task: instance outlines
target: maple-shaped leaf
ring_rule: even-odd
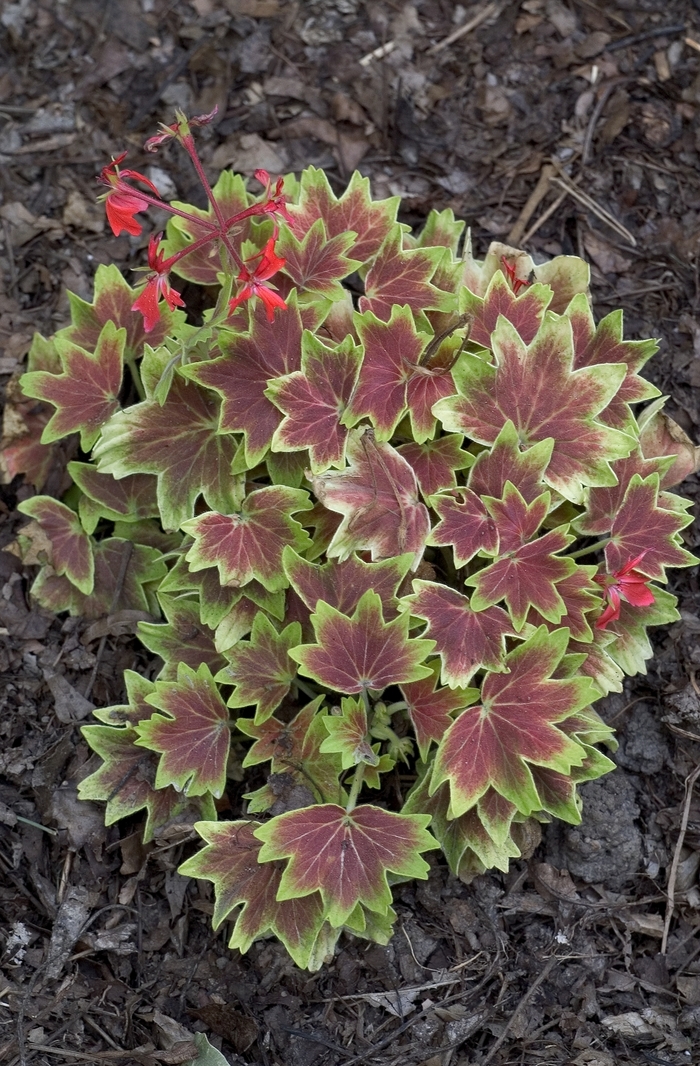
[[[311,509],[312,504],[306,491],[283,486],[267,486],[249,493],[242,502],[236,514],[221,514],[211,511],[182,523],[182,528],[195,539],[186,556],[191,570],[196,571],[216,566],[223,585],[244,586],[254,578],[271,592],[284,588],[288,583],[282,567],[283,549],[289,545],[302,552],[311,544],[308,534],[290,514]]]
[[[470,323],[469,340],[490,350],[492,335],[496,328],[500,315],[511,322],[524,344],[530,344],[536,336],[552,297],[552,291],[548,286],[540,284],[528,285],[517,295],[507,281],[501,269],[493,275],[483,298],[462,287],[460,292],[459,311],[468,316]]]
[[[283,555],[283,566],[288,579],[309,610],[315,611],[319,601],[323,601],[343,614],[350,614],[355,608],[364,593],[371,589],[379,595],[385,620],[389,620],[397,616],[398,610],[397,590],[409,570],[412,556],[408,554],[374,563],[363,562],[353,554],[342,562],[332,559],[321,565],[308,562],[290,548],[285,548]]]
[[[329,467],[343,464],[348,429],[341,422],[354,388],[362,359],[362,351],[349,336],[333,348],[328,347],[312,333],[304,331],[302,342],[301,370],[271,380],[265,393],[283,413],[285,417],[275,431],[271,443],[273,451],[297,451],[308,448],[311,468],[314,474],[321,473]]]
[[[201,622],[197,603],[193,600],[175,597],[159,592],[158,598],[167,621],[166,623],[139,622],[138,634],[143,644],[152,652],[164,659],[164,666],[159,675],[160,680],[171,681],[176,678],[179,663],[183,663],[195,671],[204,663],[214,672],[222,668],[227,660],[215,649],[214,634],[209,627]]]
[[[478,553],[496,556],[499,546],[499,530],[496,522],[487,510],[479,496],[468,488],[457,488],[445,494],[431,497],[429,502],[439,516],[439,522],[431,531],[427,543],[431,545],[453,547],[455,566],[462,567]]]
[[[420,560],[430,527],[428,511],[419,498],[416,477],[408,462],[389,444],[376,441],[369,430],[357,429],[349,435],[347,447],[349,466],[339,473],[326,473],[312,478],[315,495],[324,506],[345,516],[327,548],[328,555],[344,560],[355,550],[370,550],[374,560],[412,552],[416,563]]]
[[[582,746],[567,736],[557,725],[596,698],[597,693],[588,678],[553,679],[552,675],[566,652],[569,636],[566,629],[550,633],[541,626],[527,641],[513,649],[506,658],[507,674],[488,673],[482,685],[481,704],[464,710],[450,728],[438,747],[430,787],[432,793],[446,780],[450,784],[450,816],[460,817],[491,787],[527,816],[541,805],[528,764],[543,765],[564,773],[583,762],[586,754]]]
[[[376,201],[371,198],[369,179],[355,171],[346,189],[339,199],[335,196],[324,172],[310,165],[301,174],[298,203],[288,205],[289,212],[295,222],[295,232],[303,233],[310,229],[318,219],[322,219],[329,237],[352,232],[355,236],[350,249],[355,259],[365,262],[376,255],[395,223],[400,197],[392,197],[385,200]]]
[[[292,721],[286,724],[273,717],[261,722],[239,718],[237,722],[237,728],[255,741],[243,760],[244,767],[271,760],[271,773],[290,776],[293,782],[310,790],[320,802],[347,802],[347,794],[340,784],[342,770],[340,756],[334,753],[321,753],[320,747],[328,735],[324,725],[325,716],[318,711],[325,697],[319,696],[299,711]]]
[[[304,740],[314,717],[319,710],[325,698],[321,694],[300,710],[290,722],[285,723],[273,716],[262,722],[256,722],[252,719],[238,718],[236,724],[237,729],[255,741],[247,752],[242,763],[244,769],[270,760],[272,772],[279,772],[292,768],[301,759]]]
[[[40,443],[43,431],[53,412],[52,405],[37,402],[26,396],[17,377],[13,377],[6,383],[3,408],[2,433],[0,440],[0,482],[8,484],[19,474],[24,474],[27,481],[39,491],[45,486],[58,451],[57,446]],[[59,374],[61,370],[60,358],[53,339],[47,339],[35,332],[27,357],[27,370]]]
[[[163,526],[173,531],[193,515],[197,498],[201,493],[212,508],[228,510],[238,490],[230,471],[236,444],[231,436],[219,433],[219,402],[210,392],[176,375],[164,404],[148,399],[116,414],[104,428],[101,438],[93,453],[100,472],[120,478],[134,474],[156,474],[158,503]]]
[[[124,353],[125,362],[142,357],[146,342],[156,349],[185,319],[183,311],[171,311],[166,304],[161,305],[159,320],[148,334],[144,333],[144,316],[132,308],[138,293],[128,285],[117,266],[100,264],[97,268],[93,285],[94,296],[91,304],[71,292],[67,292],[71,314],[71,324],[58,332],[57,337],[69,341],[85,350],[92,351],[97,347],[102,329],[109,322],[126,330]]]
[[[466,584],[475,586],[471,600],[472,608],[479,612],[503,600],[517,631],[523,628],[529,609],[534,608],[548,621],[558,623],[566,612],[566,606],[558,590],[558,583],[573,573],[576,565],[574,561],[558,554],[574,540],[573,536],[565,532],[566,527],[560,527],[542,536],[504,552],[491,564],[466,579]]]
[[[336,804],[324,804],[282,814],[256,829],[254,835],[264,843],[259,858],[262,863],[285,858],[290,859],[282,875],[277,895],[278,900],[292,899],[320,892],[326,909],[326,917],[332,926],[343,925],[359,902],[370,911],[385,915],[392,900],[387,877],[388,872],[404,877],[426,879],[429,867],[419,854],[438,846],[427,830],[429,816],[396,814],[371,805],[361,805],[349,813]]]
[[[257,581],[250,582],[244,589],[222,586],[217,569],[207,569],[193,574],[189,569],[185,559],[182,555],[159,587],[159,592],[187,592],[198,601],[200,619],[203,624],[213,629],[217,627],[244,598],[255,607],[260,607],[280,620],[284,617],[284,592],[268,593]]]
[[[510,834],[513,817],[517,812],[517,808],[493,789],[489,788],[474,806],[459,817],[452,817],[450,810],[450,791],[448,785],[442,784],[431,796],[430,791],[430,772],[426,772],[416,784],[407,797],[403,810],[407,813],[425,813],[431,816],[430,829],[438,841],[453,874],[458,877],[463,871],[463,863],[469,852],[474,852],[486,870],[494,868],[507,872],[511,858],[519,858],[520,852]]]
[[[36,496],[17,504],[17,510],[35,520],[51,544],[51,564],[57,575],[65,575],[78,590],[86,595],[90,595],[94,587],[95,569],[92,542],[84,530],[78,517],[70,508],[49,496]]]
[[[680,531],[692,522],[692,516],[682,511],[668,511],[659,506],[659,474],[652,474],[645,478],[636,473],[631,478],[621,506],[614,518],[610,535],[610,541],[605,548],[605,556],[608,572],[614,573],[642,555],[635,567],[650,578],[666,581],[665,570],[667,566],[679,567],[697,564],[697,559],[683,547],[680,541]]]
[[[288,227],[281,231],[274,249],[285,261],[283,273],[289,277],[300,294],[307,293],[318,294],[333,301],[343,299],[343,287],[340,281],[361,266],[363,262],[347,257],[355,241],[354,233],[341,232],[332,237],[327,234],[324,221],[319,218],[308,230],[302,231],[304,235],[300,240]]]
[[[26,396],[51,403],[57,409],[44,429],[41,440],[45,445],[75,432],[80,432],[82,450],[89,451],[97,439],[103,426],[119,407],[118,397],[122,379],[122,368],[126,329],[118,329],[112,321],[108,321],[101,330],[94,351],[85,349],[68,340],[56,340],[56,346],[61,357],[62,373],[54,374],[44,371],[31,371],[22,376],[20,384]]]
[[[430,666],[431,672],[429,676],[418,681],[405,683],[400,686],[415,733],[421,759],[425,762],[432,742],[439,743],[447,729],[451,725],[454,715],[475,701],[479,694],[477,689],[437,687],[440,673],[440,664],[437,660]]]
[[[408,305],[412,311],[419,312],[428,310],[449,311],[455,309],[457,300],[454,293],[443,291],[432,284],[432,279],[444,256],[450,253],[439,247],[403,249],[403,231],[398,224],[393,226],[367,273],[365,280],[365,295],[360,297],[359,306],[361,312],[372,311],[379,319],[388,320],[395,305]]]
[[[439,401],[433,409],[448,430],[464,432],[480,443],[492,445],[508,420],[514,422],[520,441],[528,446],[552,438],[555,443],[544,479],[567,499],[580,503],[584,485],[602,485],[615,483],[609,463],[630,453],[634,441],[625,434],[604,425],[596,416],[607,406],[619,387],[625,373],[625,366],[606,364],[575,370],[571,325],[568,319],[546,314],[538,334],[530,345],[526,346],[511,323],[501,317],[492,337],[494,365],[474,355],[463,355],[452,371],[459,395]]]
[[[576,716],[569,725],[569,720],[561,724],[563,729],[581,743],[586,752],[586,757],[581,766],[572,768],[569,774],[562,774],[545,767],[532,767],[533,776],[542,805],[542,810],[571,824],[580,824],[582,820],[581,813],[581,799],[577,793],[577,785],[583,782],[596,779],[615,769],[615,763],[587,741],[587,736],[576,728]],[[609,739],[612,731],[608,730],[608,736],[596,737],[595,742]]]
[[[346,770],[360,763],[377,766],[379,762],[379,756],[374,752],[369,739],[369,729],[366,709],[362,701],[345,696],[341,701],[340,713],[323,716],[323,723],[328,733],[320,748],[321,753],[335,753],[340,754],[342,769]]]
[[[700,469],[700,445],[696,445],[681,426],[670,417],[663,409],[668,398],[662,396],[644,409],[638,420],[640,433],[639,444],[644,457],[663,457],[662,462],[671,460],[669,466],[662,469],[660,487],[664,490],[677,485],[694,472]]]
[[[81,520],[88,533],[92,533],[101,517],[113,521],[137,521],[159,516],[155,478],[146,474],[130,475],[119,480],[110,475],[100,473],[92,463],[72,462],[68,464],[68,473],[84,495],[79,504]]]
[[[666,624],[678,620],[680,616],[676,608],[677,598],[662,588],[651,586],[654,597],[654,602],[646,606],[637,607],[622,601],[619,618],[609,623],[606,631],[616,638],[605,646],[605,651],[628,677],[638,673],[646,673],[646,661],[654,654],[647,630],[649,626]],[[597,639],[599,631],[595,631]]]
[[[68,611],[71,615],[94,619],[120,611],[139,611],[149,614],[158,614],[157,600],[149,588],[165,576],[166,568],[158,550],[120,538],[112,537],[93,545],[94,567],[94,590],[88,595],[84,594],[65,577],[57,575],[50,566],[42,568],[31,589],[32,596],[43,606],[55,613]]]
[[[354,694],[370,690],[383,690],[387,685],[419,680],[431,672],[422,663],[435,646],[433,640],[413,639],[408,637],[409,618],[406,614],[388,622],[383,620],[381,599],[376,592],[369,590],[362,595],[352,616],[348,617],[322,601],[318,602],[312,618],[317,643],[291,648],[290,655],[300,666],[301,671],[327,687],[341,693]]]
[[[578,566],[570,574],[557,583],[556,590],[564,603],[565,611],[558,624],[567,627],[570,631],[572,639],[587,642],[593,640],[593,633],[587,615],[592,611],[601,610],[603,603],[600,586],[592,579],[597,570],[595,566]],[[528,616],[528,622],[534,625],[540,625],[544,621],[550,629],[555,624],[545,620],[534,608]]]
[[[146,844],[170,826],[215,817],[215,810],[210,795],[187,798],[171,787],[155,788],[157,755],[135,745],[139,737],[134,725],[153,712],[145,698],[154,691],[154,684],[133,671],[127,670],[124,674],[127,692],[127,704],[98,710],[93,713],[105,724],[83,726],[81,731],[90,748],[103,759],[103,766],[79,783],[78,792],[81,799],[106,802],[105,822],[108,826],[145,808],[147,815],[143,838]]]
[[[463,436],[460,434],[447,434],[439,438],[422,443],[410,442],[400,445],[396,450],[407,461],[414,471],[423,497],[428,498],[442,490],[453,488],[456,484],[455,471],[469,467],[473,461],[473,456],[462,448]]]
[[[596,328],[589,301],[583,293],[574,298],[566,313],[572,324],[574,338],[575,368],[590,367],[599,367],[606,364],[623,364],[627,372],[617,392],[599,416],[600,421],[607,425],[636,435],[634,419],[629,408],[629,404],[651,399],[660,395],[659,390],[650,382],[639,376],[639,372],[647,361],[659,348],[654,340],[624,341],[623,336],[623,310],[615,310],[605,317]]]
[[[301,628],[298,622],[292,623],[279,633],[264,613],[260,611],[254,620],[250,641],[241,640],[226,652],[228,663],[217,676],[217,681],[224,684],[235,684],[234,691],[228,702],[229,707],[236,708],[251,706],[257,707],[255,719],[256,723],[263,722],[270,717],[285,697],[296,674],[296,666],[290,655],[290,650],[296,646],[301,638]]]
[[[282,942],[298,966],[306,967],[324,918],[324,907],[319,893],[310,893],[304,899],[277,900],[283,868],[281,862],[259,862],[261,843],[254,835],[259,822],[237,820],[225,822],[200,822],[194,827],[206,843],[204,849],[186,861],[179,869],[181,875],[213,881],[215,890],[215,902],[212,922],[216,930],[238,908],[229,946],[245,953],[256,939],[271,932]]]
[[[272,322],[268,321],[261,300],[250,314],[250,331],[244,334],[219,331],[218,345],[223,354],[217,358],[183,367],[182,371],[186,376],[215,391],[222,397],[220,430],[227,433],[242,431],[245,439],[245,455],[249,470],[263,459],[283,416],[280,410],[268,397],[266,391],[271,380],[300,370],[303,326],[295,294],[289,297],[285,314],[276,314]]]
[[[435,652],[440,655],[442,666],[441,675],[443,683],[455,688],[467,685],[477,670],[484,668],[493,672],[504,672],[506,657],[505,638],[517,635],[508,614],[499,607],[490,607],[484,610],[474,610],[468,597],[444,585],[421,580],[413,580],[414,595],[405,597],[402,602],[412,615],[427,620],[426,634],[435,642]]]
[[[421,231],[416,240],[416,244],[421,247],[434,246],[448,248],[456,257],[461,238],[465,228],[465,222],[461,220],[456,220],[452,209],[448,208],[441,211],[435,209],[431,210]]]
[[[507,482],[511,482],[527,502],[531,503],[542,494],[544,487],[544,476],[551,458],[555,440],[548,437],[522,452],[520,446],[518,433],[513,422],[508,420],[499,433],[492,447],[479,453],[469,474],[468,487],[479,496],[488,496],[498,499],[502,497]]]
[[[167,238],[162,245],[165,254],[169,256],[183,250],[212,231],[204,223],[219,224],[211,203],[204,209],[175,200],[171,202],[173,207],[185,212],[191,217],[171,216],[166,227]],[[223,268],[219,241],[213,233],[212,240],[179,259],[173,268],[173,272],[186,280],[199,285],[217,285]],[[212,191],[224,219],[228,219],[249,207],[250,200],[242,177],[230,170],[223,170]],[[229,230],[229,239],[239,251],[241,242],[250,235],[250,220],[244,220]]]
[[[449,348],[436,354],[425,366],[420,361],[430,339],[429,335],[418,331],[410,307],[394,305],[385,320],[369,311],[355,317],[355,327],[364,347],[364,355],[357,384],[345,416],[346,425],[354,425],[364,417],[369,417],[379,440],[390,440],[404,412],[408,410],[415,440],[421,443],[434,434],[436,421],[431,409],[437,400],[454,394],[454,385],[451,375],[452,356]]]
[[[195,671],[182,662],[178,664],[176,681],[156,681],[154,690],[146,696],[146,703],[160,711],[138,724],[138,745],[161,754],[155,784],[157,788],[172,786],[178,791],[194,796],[209,793],[216,797],[222,797],[226,782],[226,768],[230,746],[229,715],[208,667],[204,663]]]
[[[648,458],[643,455],[639,447],[635,447],[630,455],[611,464],[612,469],[617,478],[617,484],[612,486],[598,487],[589,489],[586,495],[586,509],[573,523],[575,529],[583,535],[599,536],[610,531],[615,517],[623,503],[630,482],[635,473],[644,479],[657,472],[661,479],[673,460],[669,457]]]

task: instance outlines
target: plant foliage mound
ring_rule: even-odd
[[[188,152],[204,183],[207,207],[163,202],[148,179],[113,162],[101,173],[113,232],[141,233],[138,215],[152,204],[171,212],[166,234],[150,239],[147,280],[132,290],[115,267],[99,267],[92,304],[71,295],[71,324],[49,340],[36,336],[13,406],[23,430],[4,450],[5,477],[23,473],[39,492],[19,508],[31,519],[19,538],[27,558],[44,559],[31,591],[40,605],[88,619],[137,620],[140,640],[163,664],[152,680],[128,670],[125,704],[100,710],[83,734],[103,764],[80,784],[82,798],[105,801],[108,824],[145,809],[147,841],[176,822],[193,823],[205,846],[182,865],[182,873],[214,882],[214,925],[231,922],[230,945],[244,951],[260,936],[275,934],[300,966],[319,967],[344,930],[386,944],[393,926],[392,883],[427,876],[426,854],[440,848],[452,872],[465,880],[520,855],[528,821],[582,820],[576,786],[613,768],[597,745],[614,743],[593,703],[644,667],[651,652],[646,629],[678,618],[666,571],[694,561],[682,543],[688,505],[667,490],[693,466],[661,408],[657,389],[639,375],[655,343],[624,339],[621,311],[594,321],[586,263],[564,256],[536,266],[527,254],[495,243],[479,262],[452,211],[432,212],[417,236],[397,220],[398,199],[372,200],[368,180],[356,173],[340,197],[318,169],[272,183],[263,171],[250,183],[226,170],[211,189],[197,155],[189,123],[181,115],[146,146],[177,140]],[[68,466],[73,485],[62,501],[40,493],[58,440],[78,433],[81,455]],[[202,293],[202,324],[188,321],[177,279]],[[249,782],[244,805],[231,811],[226,778]]]

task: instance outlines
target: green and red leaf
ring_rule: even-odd
[[[467,597],[445,585],[421,580],[413,580],[414,594],[402,600],[411,614],[428,622],[425,632],[435,643],[435,652],[441,656],[441,681],[453,689],[467,685],[478,670],[483,668],[491,672],[502,672],[506,670],[506,638],[518,636],[508,615],[502,608],[491,606],[484,610],[475,610]]]
[[[587,642],[594,638],[587,616],[592,611],[599,611],[603,604],[600,585],[592,581],[597,569],[595,566],[585,566],[577,565],[570,575],[557,582],[556,591],[564,602],[565,612],[557,624],[569,628],[572,639]],[[544,622],[551,629],[554,625],[533,609],[528,616],[528,622],[537,626]]]
[[[506,658],[507,674],[487,673],[482,687],[481,704],[464,710],[449,729],[437,750],[430,788],[433,793],[445,781],[450,785],[450,817],[458,817],[470,809],[491,787],[526,815],[542,807],[528,764],[544,766],[565,774],[583,763],[586,754],[582,746],[566,735],[557,725],[596,698],[597,693],[587,678],[556,679],[551,677],[565,654],[568,642],[568,630],[559,630],[551,634],[541,626],[527,641],[514,649]]]
[[[652,474],[645,478],[635,473],[631,478],[621,506],[614,517],[610,535],[610,541],[605,548],[606,565],[610,573],[614,573],[630,563],[632,559],[643,556],[636,565],[640,571],[653,579],[666,581],[666,566],[680,567],[696,564],[698,560],[681,545],[680,531],[692,522],[692,516],[682,511],[671,511],[659,506],[659,474]]]
[[[344,463],[347,429],[341,422],[354,389],[362,358],[362,352],[349,336],[333,348],[328,347],[309,331],[303,331],[301,370],[271,380],[265,393],[283,413],[285,417],[274,432],[271,444],[273,451],[298,451],[308,448],[312,472],[317,475],[330,467]]]
[[[340,713],[333,713],[323,717],[323,723],[328,735],[321,743],[320,752],[340,755],[342,769],[347,770],[361,763],[377,767],[380,758],[373,750],[369,736],[369,729],[366,709],[363,702],[349,697],[342,697]]]
[[[335,196],[324,172],[311,166],[304,169],[301,178],[298,204],[288,204],[288,209],[295,222],[295,231],[303,233],[311,228],[318,219],[322,219],[330,238],[350,232],[356,234],[350,249],[355,259],[366,262],[375,256],[395,224],[400,198],[394,197],[381,201],[371,199],[369,179],[355,171],[343,195],[339,199]]]
[[[460,434],[447,434],[441,437],[420,444],[412,441],[401,445],[396,450],[407,461],[414,471],[423,497],[427,499],[439,492],[456,486],[455,472],[471,465],[473,457],[461,447],[464,437]]]
[[[285,314],[276,314],[272,322],[268,321],[261,300],[250,314],[250,330],[246,334],[219,332],[219,347],[223,353],[220,357],[184,367],[182,372],[189,378],[218,393],[222,399],[220,428],[223,433],[244,432],[246,461],[250,470],[262,460],[283,417],[282,413],[269,398],[266,391],[271,380],[300,370],[303,326],[295,296],[291,295]]]
[[[545,481],[572,502],[581,502],[585,485],[612,485],[615,479],[609,462],[627,456],[633,448],[632,438],[603,424],[597,417],[616,393],[624,377],[626,367],[617,364],[575,369],[571,324],[568,319],[546,315],[538,334],[529,346],[525,345],[510,322],[501,318],[492,336],[494,365],[475,355],[464,355],[452,371],[459,395],[438,402],[433,409],[448,430],[463,432],[485,446],[493,444],[508,420],[513,421],[521,442],[529,446],[550,439],[555,440],[552,456],[545,475]]]
[[[250,640],[241,640],[225,652],[228,663],[217,676],[219,683],[235,685],[234,691],[228,702],[228,707],[235,708],[256,706],[255,722],[260,723],[270,717],[285,697],[296,674],[296,666],[290,654],[301,638],[301,627],[298,622],[290,623],[280,634],[275,628],[264,613],[260,610],[254,620]]]
[[[462,567],[477,554],[496,555],[499,549],[499,528],[496,521],[487,510],[479,496],[468,488],[458,488],[445,494],[431,497],[429,501],[439,518],[437,525],[432,529],[428,539],[428,544],[438,546],[452,546],[455,566]]]
[[[310,538],[299,522],[292,518],[292,514],[312,509],[312,503],[304,490],[278,486],[267,486],[249,493],[243,500],[236,514],[221,514],[213,510],[183,523],[181,527],[195,539],[186,556],[191,570],[197,571],[216,566],[223,585],[240,587],[255,579],[269,591],[274,592],[286,587],[287,581],[282,565],[283,551],[288,545],[301,552],[310,546]]]
[[[158,598],[167,622],[163,623],[140,622],[138,629],[139,637],[148,650],[164,659],[164,666],[158,675],[160,680],[171,681],[176,678],[179,663],[183,663],[195,671],[205,663],[213,673],[222,668],[227,660],[216,650],[213,630],[201,621],[197,601],[180,597],[176,598],[159,591]]]
[[[124,673],[128,704],[97,710],[94,715],[107,724],[83,726],[81,731],[92,750],[102,758],[104,765],[79,783],[78,792],[81,799],[106,802],[105,822],[108,826],[145,808],[147,816],[144,832],[144,844],[176,824],[190,824],[199,819],[216,817],[211,796],[185,797],[171,787],[157,788],[155,782],[158,759],[155,754],[137,746],[138,734],[134,726],[151,713],[152,709],[146,702],[146,697],[154,691],[154,684],[131,670]]]
[[[343,298],[342,280],[362,265],[361,261],[349,258],[347,254],[355,242],[355,235],[350,232],[341,232],[333,236],[328,236],[323,219],[318,219],[310,228],[303,230],[304,236],[300,239],[288,228],[283,228],[276,242],[275,250],[285,261],[283,272],[291,281],[301,295],[308,293],[322,296],[335,302]]]
[[[143,314],[132,308],[137,296],[137,291],[129,286],[115,264],[105,265],[99,264],[94,279],[94,297],[92,303],[88,303],[75,294],[68,292],[72,323],[58,332],[57,337],[88,351],[94,351],[98,346],[100,335],[105,325],[110,322],[119,329],[123,327],[126,331],[124,355],[126,362],[142,357],[146,342],[155,349],[173,332],[174,328],[184,322],[185,316],[182,311],[171,311],[166,304],[161,304],[159,319],[150,332],[145,334]]]
[[[523,342],[527,345],[533,341],[542,323],[543,317],[551,301],[552,293],[548,286],[540,284],[526,286],[520,294],[516,295],[504,276],[500,269],[492,276],[483,299],[464,288],[460,292],[460,312],[469,316],[470,325],[469,340],[488,349],[492,348],[491,337],[497,326],[499,317],[503,316],[513,325]]]
[[[317,643],[291,648],[290,655],[300,666],[301,671],[327,687],[341,693],[354,694],[370,690],[382,690],[389,685],[422,679],[431,672],[422,663],[435,646],[433,640],[413,639],[408,637],[409,618],[407,614],[388,622],[383,620],[381,599],[376,592],[369,590],[362,595],[352,616],[344,615],[323,601],[318,601],[312,619]]]
[[[76,432],[80,433],[82,450],[89,451],[97,439],[103,426],[119,408],[119,393],[121,389],[123,357],[127,330],[117,328],[113,321],[107,321],[100,333],[94,350],[87,350],[66,339],[55,341],[61,358],[62,372],[57,374],[39,370],[26,373],[21,380],[21,386],[26,396],[51,403],[56,409],[43,431],[41,442],[47,444]]]
[[[312,483],[317,497],[324,506],[345,516],[327,548],[328,555],[344,560],[355,550],[369,550],[375,560],[412,552],[416,563],[420,560],[430,528],[428,511],[419,499],[416,477],[408,462],[389,444],[376,441],[369,430],[357,429],[350,434],[347,446],[349,466],[339,473],[327,473],[313,478]]]
[[[456,308],[456,295],[437,288],[431,281],[445,255],[449,254],[444,248],[434,247],[403,249],[403,231],[399,225],[395,225],[388,235],[367,273],[365,280],[365,295],[360,297],[359,306],[361,312],[370,311],[380,319],[387,321],[396,305],[407,305],[416,313],[428,310],[450,311]]]
[[[438,687],[438,681],[440,673],[440,663],[436,660],[431,666],[431,675],[418,681],[405,683],[400,686],[415,733],[421,759],[425,762],[432,742],[439,743],[452,722],[455,715],[476,700],[479,694],[477,689]]]
[[[324,919],[324,908],[320,893],[309,893],[302,899],[294,898],[277,901],[283,869],[282,862],[260,862],[261,845],[255,834],[259,822],[238,820],[220,823],[212,822],[198,822],[195,827],[206,844],[203,850],[186,861],[178,870],[183,875],[212,881],[216,890],[213,923],[215,930],[240,906],[228,946],[246,952],[257,938],[272,932],[281,940],[297,965],[301,967],[307,966]]]
[[[203,663],[196,671],[181,662],[177,669],[177,679],[173,681],[156,681],[154,690],[146,696],[146,703],[160,711],[137,725],[138,745],[160,754],[155,783],[157,789],[170,786],[193,797],[210,793],[217,798],[223,795],[226,782],[226,768],[230,746],[229,715],[208,667]]]
[[[51,544],[51,564],[57,575],[65,575],[72,584],[85,595],[90,595],[94,589],[95,566],[91,539],[84,530],[77,515],[70,508],[49,496],[37,496],[18,503],[17,510],[36,521]]]
[[[371,589],[380,596],[383,614],[387,621],[397,616],[398,610],[397,590],[409,570],[412,559],[411,555],[404,555],[374,563],[363,562],[355,555],[351,555],[342,562],[332,559],[321,565],[308,562],[289,547],[284,549],[283,564],[287,578],[310,611],[315,611],[319,601],[323,601],[343,614],[348,615],[353,611],[364,593]]]
[[[359,902],[370,911],[385,915],[392,901],[387,876],[389,872],[404,877],[426,879],[429,867],[419,854],[438,846],[426,828],[430,817],[423,815],[400,815],[369,805],[358,806],[350,813],[333,804],[324,804],[282,814],[256,829],[254,835],[263,842],[259,861],[288,859],[277,894],[279,901],[321,893],[328,920],[333,927],[344,925]]]
[[[468,484],[471,490],[479,496],[488,496],[499,499],[503,496],[507,481],[515,486],[527,503],[533,502],[545,490],[544,477],[551,458],[554,442],[553,438],[546,438],[526,450],[521,451],[518,433],[513,422],[508,419],[498,434],[492,446],[480,452],[470,472]]]
[[[80,517],[88,533],[92,533],[101,517],[113,521],[138,521],[159,516],[156,478],[147,474],[133,474],[118,480],[109,474],[100,473],[91,463],[71,462],[68,466],[68,473],[84,495],[79,504]]]
[[[196,219],[215,224],[217,219],[211,204],[205,209],[177,201],[172,201],[173,206],[186,212],[195,218],[170,217],[167,227],[167,239],[163,244],[164,253],[169,256],[186,248],[211,231]],[[184,256],[174,265],[173,272],[186,280],[199,285],[217,285],[223,267],[218,239],[214,239]],[[250,202],[242,177],[229,170],[223,170],[212,190],[213,195],[220,209],[224,219],[229,219],[247,208]],[[245,220],[229,230],[229,238],[239,250],[243,240],[248,237],[250,230],[250,220]]]
[[[231,473],[236,442],[231,436],[219,433],[219,402],[210,392],[176,375],[164,403],[149,399],[120,412],[104,427],[101,439],[93,453],[98,462],[98,471],[120,478],[135,474],[151,474],[156,476],[158,505],[164,527],[169,530],[177,529],[194,514],[197,498],[202,495],[211,507],[226,511],[234,501],[239,488]]]

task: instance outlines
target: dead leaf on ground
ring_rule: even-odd
[[[632,264],[632,260],[619,253],[615,248],[593,231],[588,230],[584,233],[583,240],[586,250],[594,262],[605,275],[611,273],[618,274],[626,272]]]
[[[216,1034],[229,1042],[238,1054],[243,1054],[253,1045],[258,1035],[258,1027],[254,1019],[238,1011],[228,1004],[211,1003],[195,1010],[191,1009],[187,1012],[194,1017],[202,1021]]]

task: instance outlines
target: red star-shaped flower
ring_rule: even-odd
[[[647,552],[643,552],[611,575],[601,574],[595,577],[596,582],[605,587],[608,604],[596,623],[596,628],[603,629],[612,621],[617,620],[620,616],[622,599],[636,607],[650,606],[654,601],[654,594],[648,586],[649,578],[635,569]]]
[[[168,278],[168,273],[172,260],[165,260],[164,254],[159,245],[162,234],[155,236],[151,235],[148,250],[148,264],[150,269],[155,272],[149,279],[144,289],[132,306],[132,310],[139,310],[143,316],[145,332],[150,332],[158,322],[160,315],[158,304],[160,298],[165,299],[171,311],[178,307],[186,306],[179,293],[171,287]]]
[[[264,283],[285,265],[285,259],[277,255],[275,251],[276,233],[267,242],[262,251],[246,260],[236,280],[243,283],[243,287],[240,291],[230,302],[229,307],[231,312],[244,301],[255,296],[259,297],[264,305],[268,321],[272,322],[274,318],[274,312],[276,308],[286,309],[286,304],[280,295]],[[251,271],[246,264],[258,263]]]
[[[119,163],[127,156],[125,151],[103,169],[98,179],[100,183],[108,187],[110,191],[103,196],[108,220],[115,236],[119,236],[123,230],[137,237],[142,231],[141,224],[133,217],[139,212],[145,210],[150,201],[136,189],[125,183],[125,177],[145,184],[160,200],[159,191],[148,178],[136,171],[128,169],[119,171]]]

